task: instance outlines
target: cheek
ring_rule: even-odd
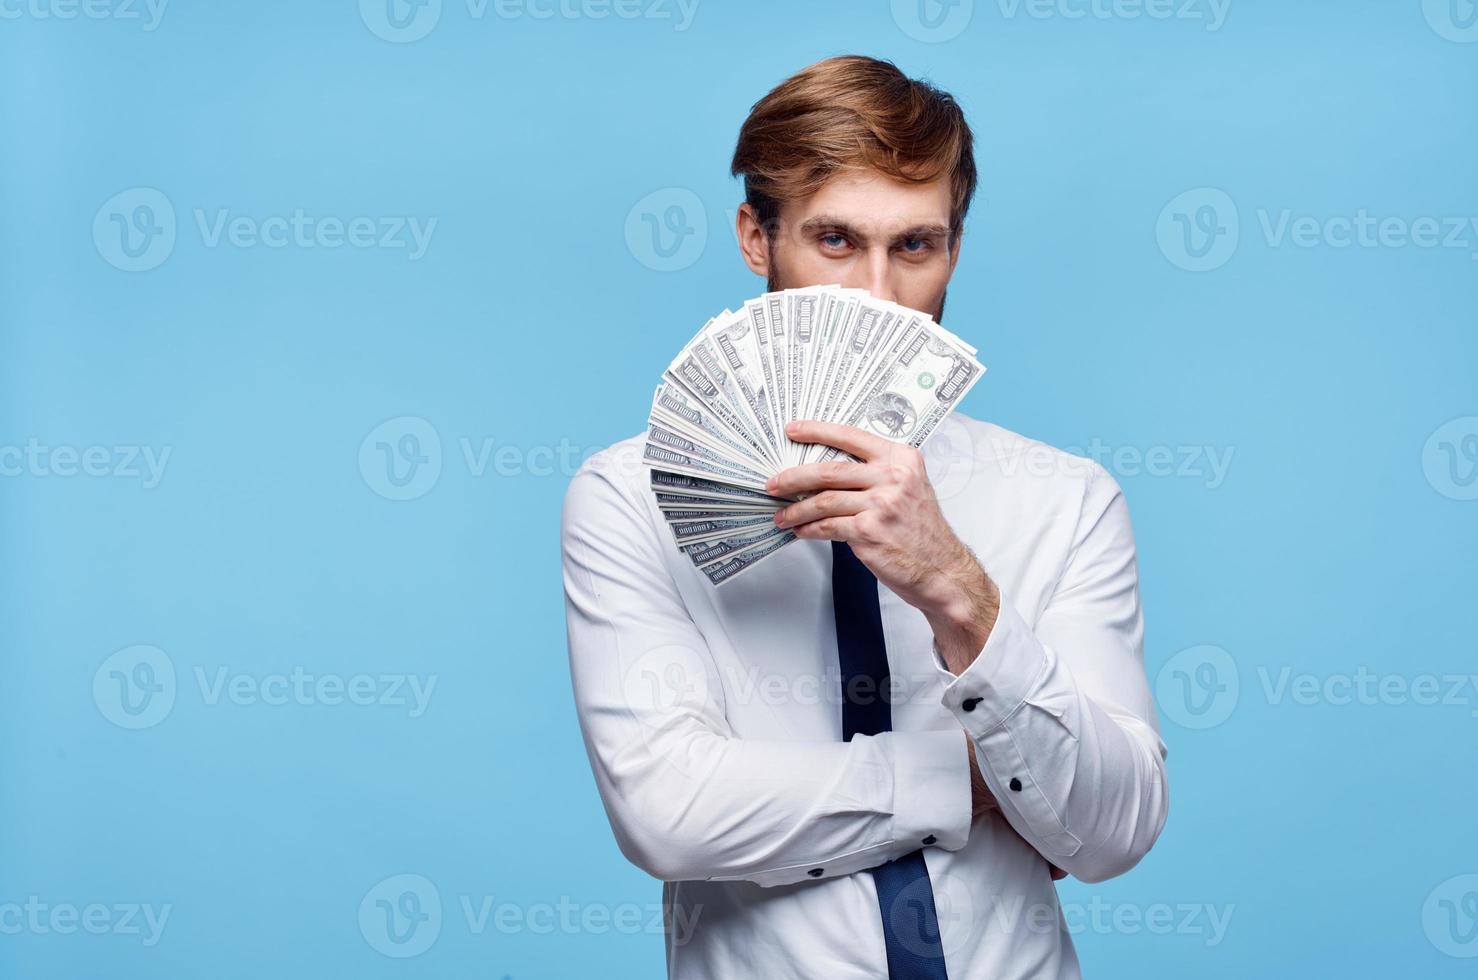
[[[949,273],[947,264],[940,264],[937,268],[931,263],[929,268],[917,268],[904,275],[900,284],[898,302],[908,307],[926,312],[932,315],[936,313],[948,283]]]

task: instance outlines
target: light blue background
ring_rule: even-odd
[[[1339,249],[1324,230],[1277,237],[1279,217],[1466,220],[1478,214],[1478,28],[1463,28],[1471,3],[1231,0],[1224,22],[1128,15],[1141,7],[989,3],[953,7],[932,36],[909,3],[700,3],[685,30],[674,17],[534,16],[526,5],[426,7],[400,43],[375,2],[212,4],[174,0],[150,31],[143,6],[63,20],[65,0],[5,0],[0,27],[0,447],[97,447],[113,465],[134,446],[170,452],[162,477],[71,475],[64,457],[0,476],[0,903],[63,905],[169,904],[163,936],[45,932],[0,914],[0,975],[21,978],[660,976],[661,937],[627,928],[473,930],[460,903],[610,910],[656,903],[661,887],[622,861],[599,805],[569,697],[556,535],[568,460],[640,430],[659,367],[706,316],[763,290],[734,251],[728,155],[748,106],[789,72],[830,53],[874,53],[957,94],[975,127],[982,180],[946,317],[991,367],[965,411],[1063,447],[1106,446],[1136,521],[1148,629],[1146,657],[1171,752],[1172,814],[1164,836],[1139,869],[1101,886],[1064,882],[1062,899],[1087,911],[1075,937],[1089,977],[1472,975],[1478,694],[1468,681],[1457,704],[1417,704],[1406,686],[1475,672],[1478,488],[1470,482],[1478,451],[1478,229],[1450,249],[1396,239]],[[423,257],[402,248],[209,244],[196,223],[228,215],[437,219]],[[410,674],[437,679],[423,715],[395,705],[265,704],[201,691],[225,667],[229,676]],[[444,904],[439,934],[417,958],[381,956],[359,905],[394,874],[424,875]],[[109,657],[140,644],[158,648],[178,681],[172,706],[148,728],[125,729]],[[138,188],[157,188],[175,212],[175,245],[152,270],[128,272],[112,214],[133,218]],[[1232,454],[1224,476],[1144,472],[1154,448]],[[638,232],[682,200],[689,235],[667,261]],[[406,490],[386,482],[379,438],[428,459]],[[1361,669],[1393,686],[1373,703],[1333,703]],[[1335,694],[1299,698],[1276,687],[1285,670]],[[1231,234],[1236,247],[1195,258],[1203,227]]]

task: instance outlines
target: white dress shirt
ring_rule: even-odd
[[[1048,862],[1087,882],[1100,881],[1130,870],[1155,842],[1168,812],[1164,748],[1142,662],[1143,631],[1133,535],[1123,493],[1103,467],[956,412],[924,448],[928,472],[946,520],[999,585],[1001,614],[975,662],[958,677],[942,667],[924,615],[879,584],[881,611],[892,678],[892,731],[842,742],[840,682],[831,594],[829,542],[798,540],[716,589],[679,549],[659,513],[641,457],[644,434],[622,441],[587,460],[569,486],[562,515],[563,564],[571,670],[579,718],[601,798],[623,854],[666,885],[668,974],[677,980],[886,978],[884,936],[871,868],[923,847],[933,889],[950,980],[1078,977],[1078,966]],[[971,823],[970,744],[1000,808]]]

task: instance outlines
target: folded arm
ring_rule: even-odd
[[[600,795],[622,852],[639,867],[664,880],[749,880],[766,886],[848,874],[884,863],[927,844],[954,850],[966,844],[971,817],[969,743],[953,731],[893,732],[841,742],[792,742],[737,737],[726,722],[722,686],[708,645],[687,613],[658,548],[666,532],[607,470],[611,459],[602,453],[579,471],[566,494],[562,527],[562,553],[571,667],[577,709]]]
[[[1055,866],[1085,881],[1099,881],[1127,872],[1148,852],[1164,825],[1169,808],[1164,745],[1158,733],[1142,660],[1143,630],[1132,529],[1122,492],[1102,467],[1094,466],[1085,491],[1075,535],[1056,589],[1033,629],[1000,593],[980,617],[991,620],[983,649],[963,658],[935,639],[940,668],[950,677],[942,700],[973,738],[980,771],[1013,828]]]

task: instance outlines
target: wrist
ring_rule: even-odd
[[[945,665],[953,673],[959,674],[972,663],[988,639],[999,613],[1000,595],[997,586],[971,556],[970,564],[974,568],[961,574],[940,576],[941,584],[940,595],[923,610],[934,634],[934,645]]]

